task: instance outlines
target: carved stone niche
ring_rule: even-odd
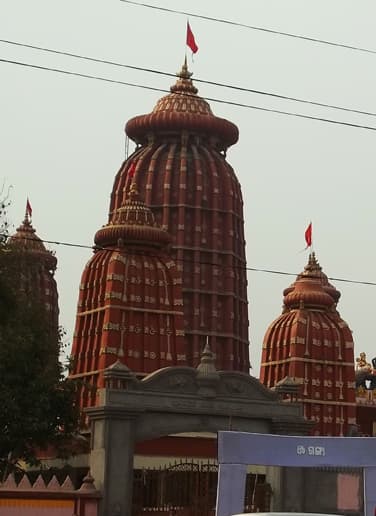
[[[273,389],[277,394],[279,399],[284,401],[297,402],[299,397],[300,385],[294,378],[286,376],[275,385]]]
[[[148,375],[140,382],[140,386],[144,391],[165,392],[169,392],[183,394],[196,394],[198,389],[196,378],[196,370],[192,368],[180,366],[182,367],[167,367],[156,371]]]
[[[103,372],[105,388],[108,389],[114,389],[133,390],[138,388],[139,381],[134,373],[124,364],[118,360]]]
[[[246,398],[254,400],[267,401],[277,401],[278,398],[276,394],[262,384],[255,378],[245,373],[239,372],[229,372],[223,371],[219,373],[220,377],[219,396],[223,397]]]

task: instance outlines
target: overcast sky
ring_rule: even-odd
[[[376,282],[375,199],[375,169],[376,131],[361,129],[211,102],[212,112],[239,125],[240,141],[229,150],[227,158],[235,170],[243,191],[248,267],[299,273],[307,262],[307,253],[303,253],[305,228],[312,219],[315,252],[328,277]],[[0,106],[0,178],[12,187],[9,217],[15,228],[22,221],[27,195],[33,207],[33,223],[40,237],[49,240],[92,245],[94,233],[107,221],[109,198],[114,177],[124,158],[124,124],[130,117],[150,112],[163,93],[0,62],[1,85]],[[195,77],[273,93],[376,113],[376,55],[191,17],[190,21],[200,51],[189,65]],[[173,73],[180,69],[184,57],[186,17],[113,0],[2,0],[0,8],[0,38],[17,42]],[[248,0],[222,1],[148,0],[149,4],[360,47],[376,50],[376,3],[370,0]],[[0,43],[0,58],[167,89],[175,80],[169,77],[80,60]],[[253,271],[248,272],[252,375],[258,376],[262,342],[267,326],[281,313],[282,292],[295,278]],[[369,359],[376,355],[374,322],[376,287],[332,281],[342,293],[338,309],[353,331],[356,353],[366,351]],[[196,83],[202,96],[376,127],[376,117],[344,112]],[[51,245],[58,258],[57,280],[60,296],[61,321],[71,341],[80,276],[91,250]]]

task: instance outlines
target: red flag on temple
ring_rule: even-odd
[[[186,43],[187,45],[191,50],[194,54],[198,51],[198,47],[196,43],[195,38],[191,29],[189,22],[187,20],[187,28]]]
[[[311,221],[307,228],[305,232],[306,249],[312,246],[312,223]]]
[[[137,162],[133,161],[130,166],[128,170],[128,174],[127,174],[130,179],[132,179],[134,177],[136,168],[136,163]]]
[[[26,214],[28,217],[32,217],[32,208],[28,198],[27,197],[26,208]]]

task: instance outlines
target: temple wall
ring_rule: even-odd
[[[85,477],[81,486],[79,489],[75,489],[68,475],[61,485],[54,475],[46,485],[41,475],[31,484],[27,474],[23,474],[22,478],[17,482],[15,477],[11,473],[4,482],[0,484],[0,516],[71,516],[76,513],[82,516],[98,516],[98,507],[101,496],[93,484],[93,480],[89,475]]]

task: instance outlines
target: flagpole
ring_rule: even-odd
[[[187,63],[187,40],[188,28],[189,20],[187,16],[186,23],[186,33],[184,47],[185,63]]]

